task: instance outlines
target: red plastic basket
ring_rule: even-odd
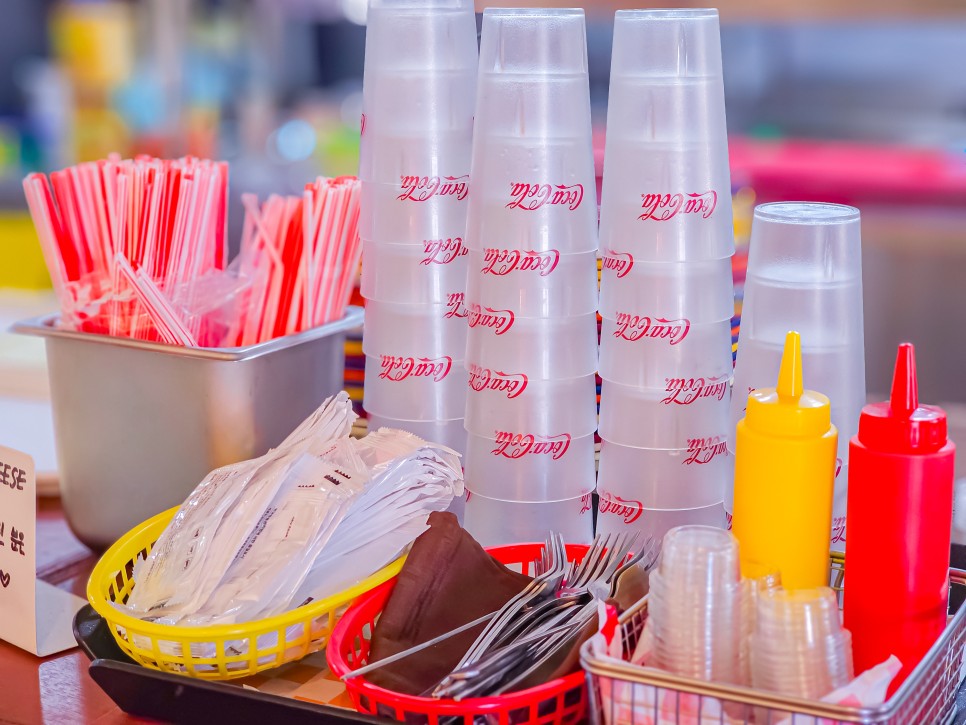
[[[406,695],[387,690],[366,682],[363,676],[346,680],[347,690],[356,709],[361,712],[413,723],[423,722],[433,725],[457,722],[473,725],[475,717],[485,716],[488,725],[517,725],[521,723],[533,723],[541,725],[566,725],[585,721],[587,709],[586,679],[583,672],[577,672],[530,689],[494,697],[467,699],[459,701]],[[367,663],[370,637],[376,622],[398,579],[394,578],[358,598],[342,618],[331,635],[327,651],[328,666],[338,678]],[[489,553],[508,566],[529,575],[532,562],[540,556],[544,544],[520,544],[487,549]],[[567,544],[568,560],[579,561],[586,553],[589,546]]]

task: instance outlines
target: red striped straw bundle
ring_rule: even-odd
[[[258,343],[340,318],[344,314],[361,251],[358,235],[359,185],[355,178],[319,179],[308,185],[302,198],[271,197],[260,209],[254,197],[245,197],[245,230],[240,256],[226,270],[227,240],[228,169],[226,163],[192,158],[165,160],[142,156],[129,161],[113,157],[44,175],[31,173],[23,182],[27,199],[62,312],[61,326],[87,332],[191,346],[228,347]]]
[[[248,345],[300,331],[341,318],[349,301],[361,256],[361,245],[358,232],[360,184],[356,177],[320,178],[306,185],[302,198],[271,195],[260,207],[254,195],[242,195],[246,213],[238,265],[238,274],[253,280],[251,303],[239,320],[234,339],[235,345]]]

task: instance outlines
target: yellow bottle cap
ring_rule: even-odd
[[[816,392],[803,389],[801,339],[798,332],[790,331],[786,336],[777,387],[757,389],[749,395],[746,413],[745,424],[756,430],[778,437],[799,438],[817,437],[825,434],[831,428],[830,401],[826,396]]]

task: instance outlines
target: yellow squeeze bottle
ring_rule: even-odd
[[[733,521],[733,532],[739,542],[740,559],[743,571],[753,563],[766,563],[778,569],[784,589],[798,589],[828,586],[830,537],[836,452],[838,432],[831,422],[829,398],[819,393],[803,389],[800,333],[787,332],[777,388],[757,389],[749,395],[745,417],[737,425]]]

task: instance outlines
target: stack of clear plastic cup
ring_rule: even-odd
[[[654,643],[654,662],[657,667],[681,676],[724,683],[737,683],[740,677],[740,625],[742,602],[742,583],[740,578],[737,540],[728,532],[714,527],[689,525],[671,529],[664,538],[659,568],[650,574],[648,616]]]
[[[465,471],[467,491],[466,527],[480,542],[489,545],[543,540],[549,531],[563,532],[568,541],[589,541],[592,536],[591,494],[595,483],[594,436],[597,426],[595,373],[597,369],[597,216],[584,13],[569,9],[487,9],[483,17],[472,169],[474,187],[469,206],[466,241],[470,249],[467,283],[466,412],[467,447]]]
[[[370,427],[397,427],[464,452],[466,439],[463,424],[465,393],[464,364],[467,313],[464,300],[469,249],[465,242],[477,66],[476,24],[472,0],[370,0],[367,30],[359,175],[362,182],[360,233],[363,240],[362,296],[367,300],[363,347],[366,358],[364,401]]]
[[[789,696],[811,699],[819,699],[851,681],[854,677],[850,633],[842,628],[836,595],[830,588],[791,591],[775,589],[762,592],[758,599],[757,618],[751,641],[752,680],[755,687]]]
[[[779,588],[781,584],[780,572],[773,566],[752,563],[748,563],[742,569],[742,585],[740,659],[740,667],[741,677],[737,684],[748,685],[752,684],[750,646],[751,637],[755,630],[757,615],[758,600],[763,592]]]
[[[599,434],[602,440],[598,479],[598,533],[635,529],[660,538],[670,526],[689,523],[725,526],[723,500],[733,461],[726,446],[730,427],[731,327],[734,308],[731,260],[734,250],[719,29],[716,10],[637,10],[616,13],[600,223],[601,282],[599,311],[602,318],[599,373],[602,379]]]
[[[866,399],[865,379],[860,214],[854,207],[822,203],[785,202],[759,205],[754,214],[733,391],[730,446],[733,451],[735,426],[744,415],[748,393],[755,388],[773,386],[778,371],[786,332],[793,329],[801,333],[804,385],[830,397],[832,422],[839,432],[831,546],[833,551],[844,551],[849,441],[857,433],[859,416]],[[725,505],[730,510],[731,490]]]

